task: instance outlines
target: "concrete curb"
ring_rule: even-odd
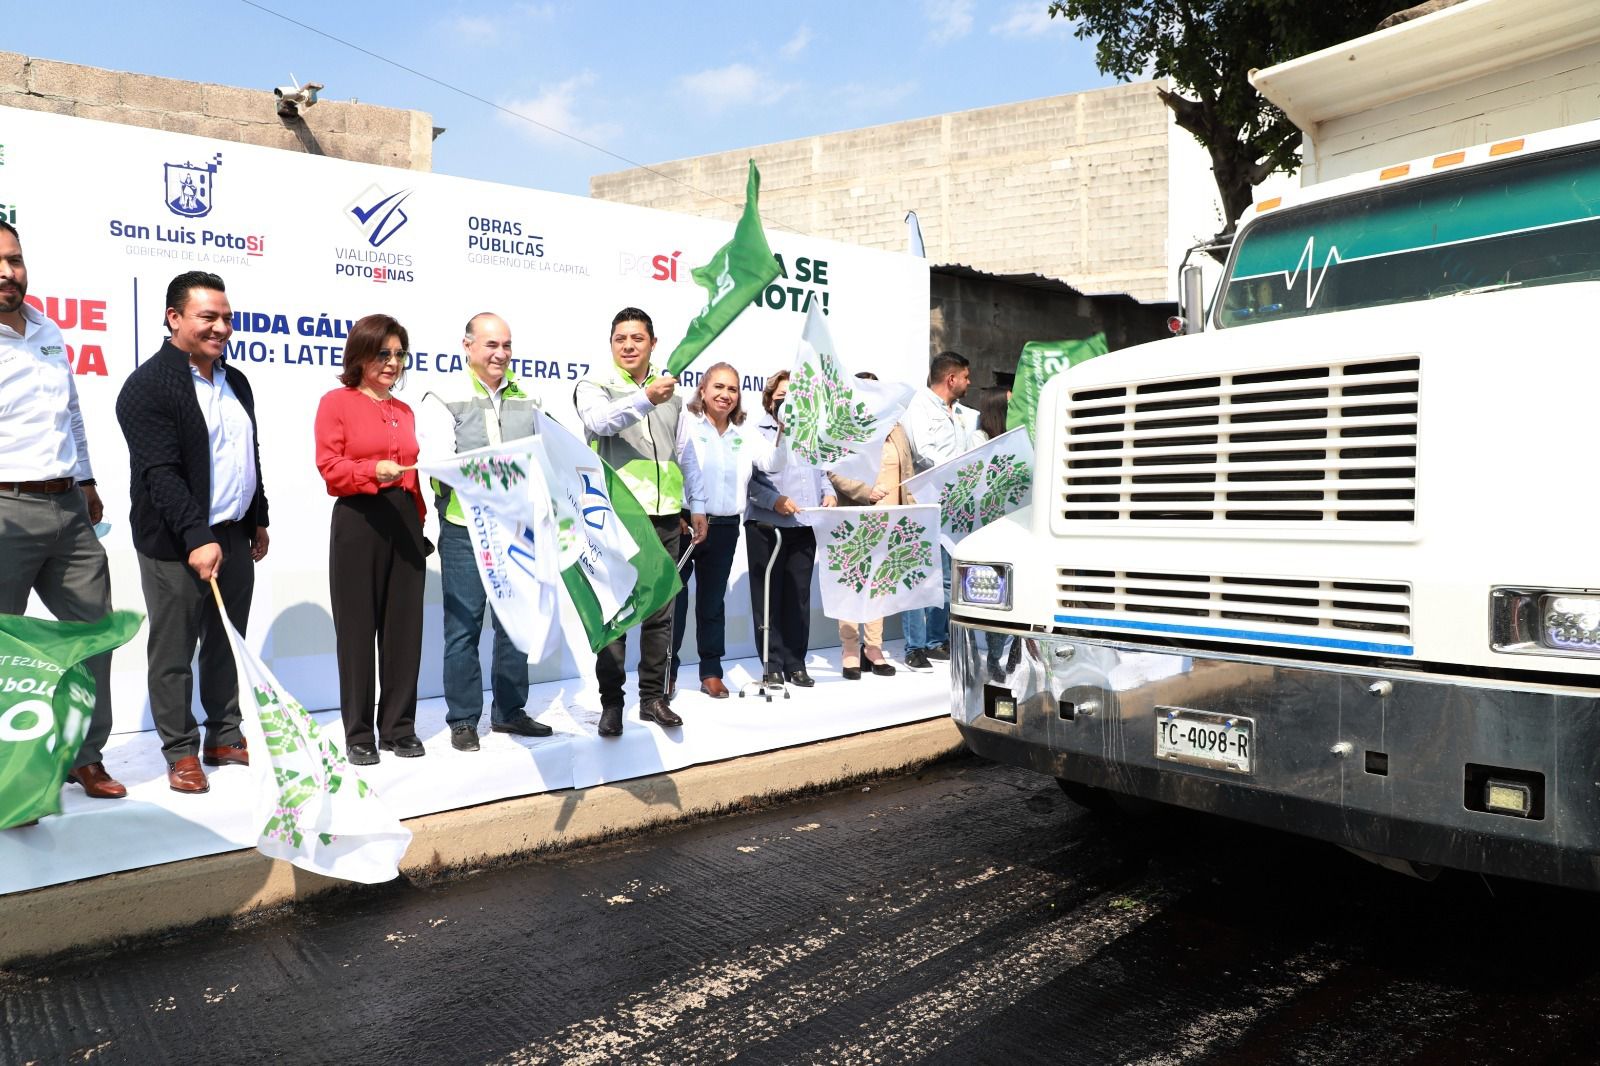
[[[681,820],[766,803],[844,782],[914,769],[960,751],[963,741],[950,718],[941,718],[579,790],[557,791],[419,817],[405,822],[415,835],[401,873],[411,880],[426,880],[521,856],[614,838]],[[0,897],[0,966],[47,957],[72,949],[93,949],[209,921],[236,919],[358,885],[305,872],[251,849],[161,865]]]

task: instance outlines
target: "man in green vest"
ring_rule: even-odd
[[[519,386],[509,366],[512,355],[512,333],[503,319],[491,313],[480,313],[467,322],[463,344],[468,372],[454,374],[424,395],[417,412],[420,457],[425,462],[535,434],[538,401]],[[448,486],[433,480],[439,521],[439,548],[444,606],[443,676],[452,747],[461,751],[479,751],[478,727],[483,711],[483,682],[478,650],[487,602],[461,503]],[[529,690],[528,658],[511,642],[498,616],[492,613],[494,633],[491,675],[491,731],[533,737],[550,736],[552,728],[531,718],[525,711]]]
[[[685,503],[684,474],[677,460],[677,427],[683,400],[675,395],[676,377],[654,370],[649,362],[657,341],[649,314],[630,306],[614,315],[610,338],[612,362],[577,384],[573,401],[592,447],[618,474],[651,519],[661,543],[674,561],[680,559],[680,513]],[[666,684],[669,657],[673,605],[671,600],[641,623],[638,675],[640,717],[672,728],[683,722],[668,704]],[[602,710],[598,731],[602,736],[619,736],[623,729],[626,638],[622,636],[598,652],[596,667]],[[706,522],[704,515],[695,515],[695,540],[703,539]]]

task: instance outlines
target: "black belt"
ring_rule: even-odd
[[[709,525],[730,525],[737,526],[743,521],[743,515],[708,515],[707,520]]]

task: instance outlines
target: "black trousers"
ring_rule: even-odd
[[[208,582],[202,582],[184,560],[159,560],[138,553],[142,589],[148,612],[147,627],[148,684],[151,712],[168,766],[183,758],[200,754],[201,735],[192,711],[193,673],[191,666],[198,648],[200,701],[206,715],[204,747],[236,745],[242,739],[237,667]],[[250,552],[250,533],[241,523],[229,523],[212,529],[224,556],[216,579],[230,622],[242,636],[245,632],[253,594],[254,564]]]
[[[675,678],[680,662],[680,652],[687,627],[690,598],[689,578],[694,577],[694,602],[700,679],[723,678],[722,661],[726,651],[725,611],[728,580],[739,539],[739,523],[736,517],[711,516],[706,539],[694,550],[679,572],[685,586],[675,600],[671,671]]]
[[[376,494],[340,497],[333,509],[330,539],[330,587],[340,685],[340,707],[347,743],[379,740],[391,742],[414,733],[422,628],[424,553],[421,523],[412,497],[404,489],[390,488]],[[378,667],[374,670],[375,644]]]
[[[753,622],[756,627],[758,655],[761,648],[760,628],[767,615],[770,600],[769,641],[765,670],[789,673],[803,668],[809,640],[811,584],[816,545],[814,531],[808,526],[774,528],[770,523],[747,522],[745,527]],[[763,584],[763,578],[775,547],[778,555],[770,582]]]
[[[669,601],[645,619],[639,628],[640,654],[638,669],[638,693],[641,703],[665,696],[674,603]],[[624,703],[626,640],[625,634],[603,648],[597,655],[596,670],[602,707],[622,707]],[[661,543],[675,563],[680,555],[680,518],[676,512],[670,515],[650,517]]]

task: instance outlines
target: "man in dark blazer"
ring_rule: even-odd
[[[244,633],[253,592],[254,565],[269,549],[267,503],[261,481],[253,393],[243,373],[223,360],[231,331],[231,309],[221,277],[195,270],[175,277],[168,287],[165,314],[170,336],[158,352],[128,376],[115,407],[131,458],[131,524],[148,618],[148,683],[152,715],[161,739],[172,790],[198,794],[210,789],[201,761],[208,765],[247,764],[235,664],[208,582],[216,578],[231,624]],[[193,676],[190,664],[199,643],[200,697],[206,714],[204,746],[191,707]]]

